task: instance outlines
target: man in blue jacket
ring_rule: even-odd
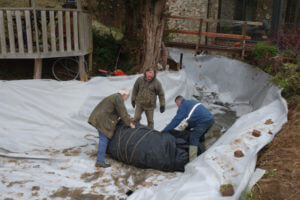
[[[208,109],[206,109],[202,104],[198,104],[195,108],[190,117],[187,121],[189,130],[191,131],[189,141],[189,145],[190,161],[191,161],[197,157],[198,146],[199,142],[204,142],[205,138],[205,135],[210,128],[211,128],[214,123],[214,118],[213,116]],[[187,118],[194,106],[199,103],[195,100],[185,100],[182,96],[178,96],[175,98],[175,102],[178,107],[177,113],[170,123],[163,129],[163,132],[168,132],[174,129],[186,118]]]

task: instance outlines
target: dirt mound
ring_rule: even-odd
[[[288,100],[289,111],[288,116],[288,121],[270,144],[265,147],[259,154],[257,163],[257,167],[267,170],[262,179],[253,187],[252,191],[254,200],[300,200],[300,148],[299,150],[300,142],[300,96],[296,96]]]

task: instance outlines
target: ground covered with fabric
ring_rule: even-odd
[[[288,121],[270,144],[265,147],[259,154],[257,163],[257,167],[267,170],[262,179],[252,188],[253,195],[252,196],[254,200],[300,200],[300,136],[300,96],[289,98],[288,103],[289,108]]]

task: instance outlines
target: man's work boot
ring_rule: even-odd
[[[96,162],[95,167],[100,167],[107,168],[111,166],[111,165],[104,162]]]
[[[189,162],[191,162],[197,157],[198,147],[193,145],[190,145],[189,148]]]

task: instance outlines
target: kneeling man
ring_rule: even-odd
[[[191,132],[189,140],[189,144],[190,160],[191,161],[197,157],[198,146],[199,142],[204,142],[207,131],[211,128],[214,123],[214,118],[210,111],[201,104],[195,100],[187,100],[180,96],[175,97],[175,102],[178,107],[177,113],[170,123],[163,129],[163,132],[168,132],[172,130],[178,126],[181,122],[187,118],[188,127]]]

